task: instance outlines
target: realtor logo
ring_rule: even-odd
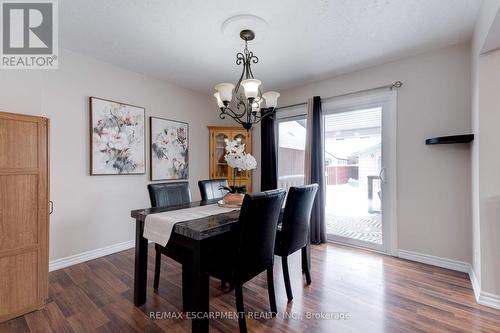
[[[2,1],[1,6],[1,16],[2,20],[1,29],[1,57],[0,68],[5,69],[56,69],[58,65],[58,50],[57,1]]]

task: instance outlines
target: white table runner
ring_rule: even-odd
[[[229,208],[221,207],[216,204],[201,206],[182,209],[147,215],[145,221],[143,237],[151,241],[164,246],[167,244],[175,224],[179,222],[182,222],[230,212],[239,209],[237,208]]]

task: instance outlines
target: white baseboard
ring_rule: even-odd
[[[420,253],[411,251],[403,250],[398,250],[398,257],[400,258],[418,262],[427,264],[439,267],[457,271],[467,273],[471,270],[471,264],[466,262],[445,258]]]
[[[135,247],[135,240],[124,242],[89,251],[74,255],[63,258],[57,259],[49,262],[49,270],[50,272],[80,263],[125,250]]]
[[[423,263],[461,272],[468,273],[470,278],[475,297],[478,304],[498,309],[500,309],[500,296],[488,292],[482,291],[480,281],[469,263],[461,261],[445,258],[410,251],[404,250],[398,250],[398,257],[404,259]]]
[[[475,273],[472,266],[471,265],[471,269],[469,271],[469,275],[474,293],[476,300],[479,304],[479,299],[481,290],[481,286],[480,282]]]
[[[470,269],[469,274],[472,285],[477,303],[486,306],[498,309],[500,309],[500,296],[488,292],[482,291],[481,284],[477,276],[472,268]]]
[[[479,304],[490,307],[498,309],[500,309],[500,296],[488,292],[482,291],[480,291],[478,300],[477,301]]]

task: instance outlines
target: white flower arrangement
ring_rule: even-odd
[[[257,165],[256,159],[250,154],[245,152],[245,145],[236,140],[228,140],[226,143],[226,150],[225,159],[229,166],[240,171],[246,171],[256,169]]]
[[[245,152],[245,144],[242,144],[240,140],[226,140],[226,152],[224,157],[228,165],[232,168],[234,173],[233,178],[233,186],[226,189],[233,193],[243,193],[246,191],[245,187],[241,185],[242,171],[247,171],[255,169],[257,165],[256,159],[250,154]],[[236,186],[235,182],[236,178],[236,171],[240,172],[239,182],[239,186]]]

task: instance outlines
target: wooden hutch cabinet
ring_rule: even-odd
[[[43,307],[48,296],[48,249],[49,219],[49,122],[47,118],[0,112],[0,323]]]
[[[252,134],[251,129],[248,133],[243,127],[215,126],[208,126],[209,130],[210,152],[210,179],[227,179],[230,186],[233,185],[233,180],[235,180],[237,186],[241,176],[241,184],[246,186],[248,192],[252,192],[252,178],[251,171],[236,172],[236,179],[234,179],[233,169],[228,166],[224,158],[225,152],[226,140],[241,140],[241,143],[245,144],[245,152],[252,154]]]

